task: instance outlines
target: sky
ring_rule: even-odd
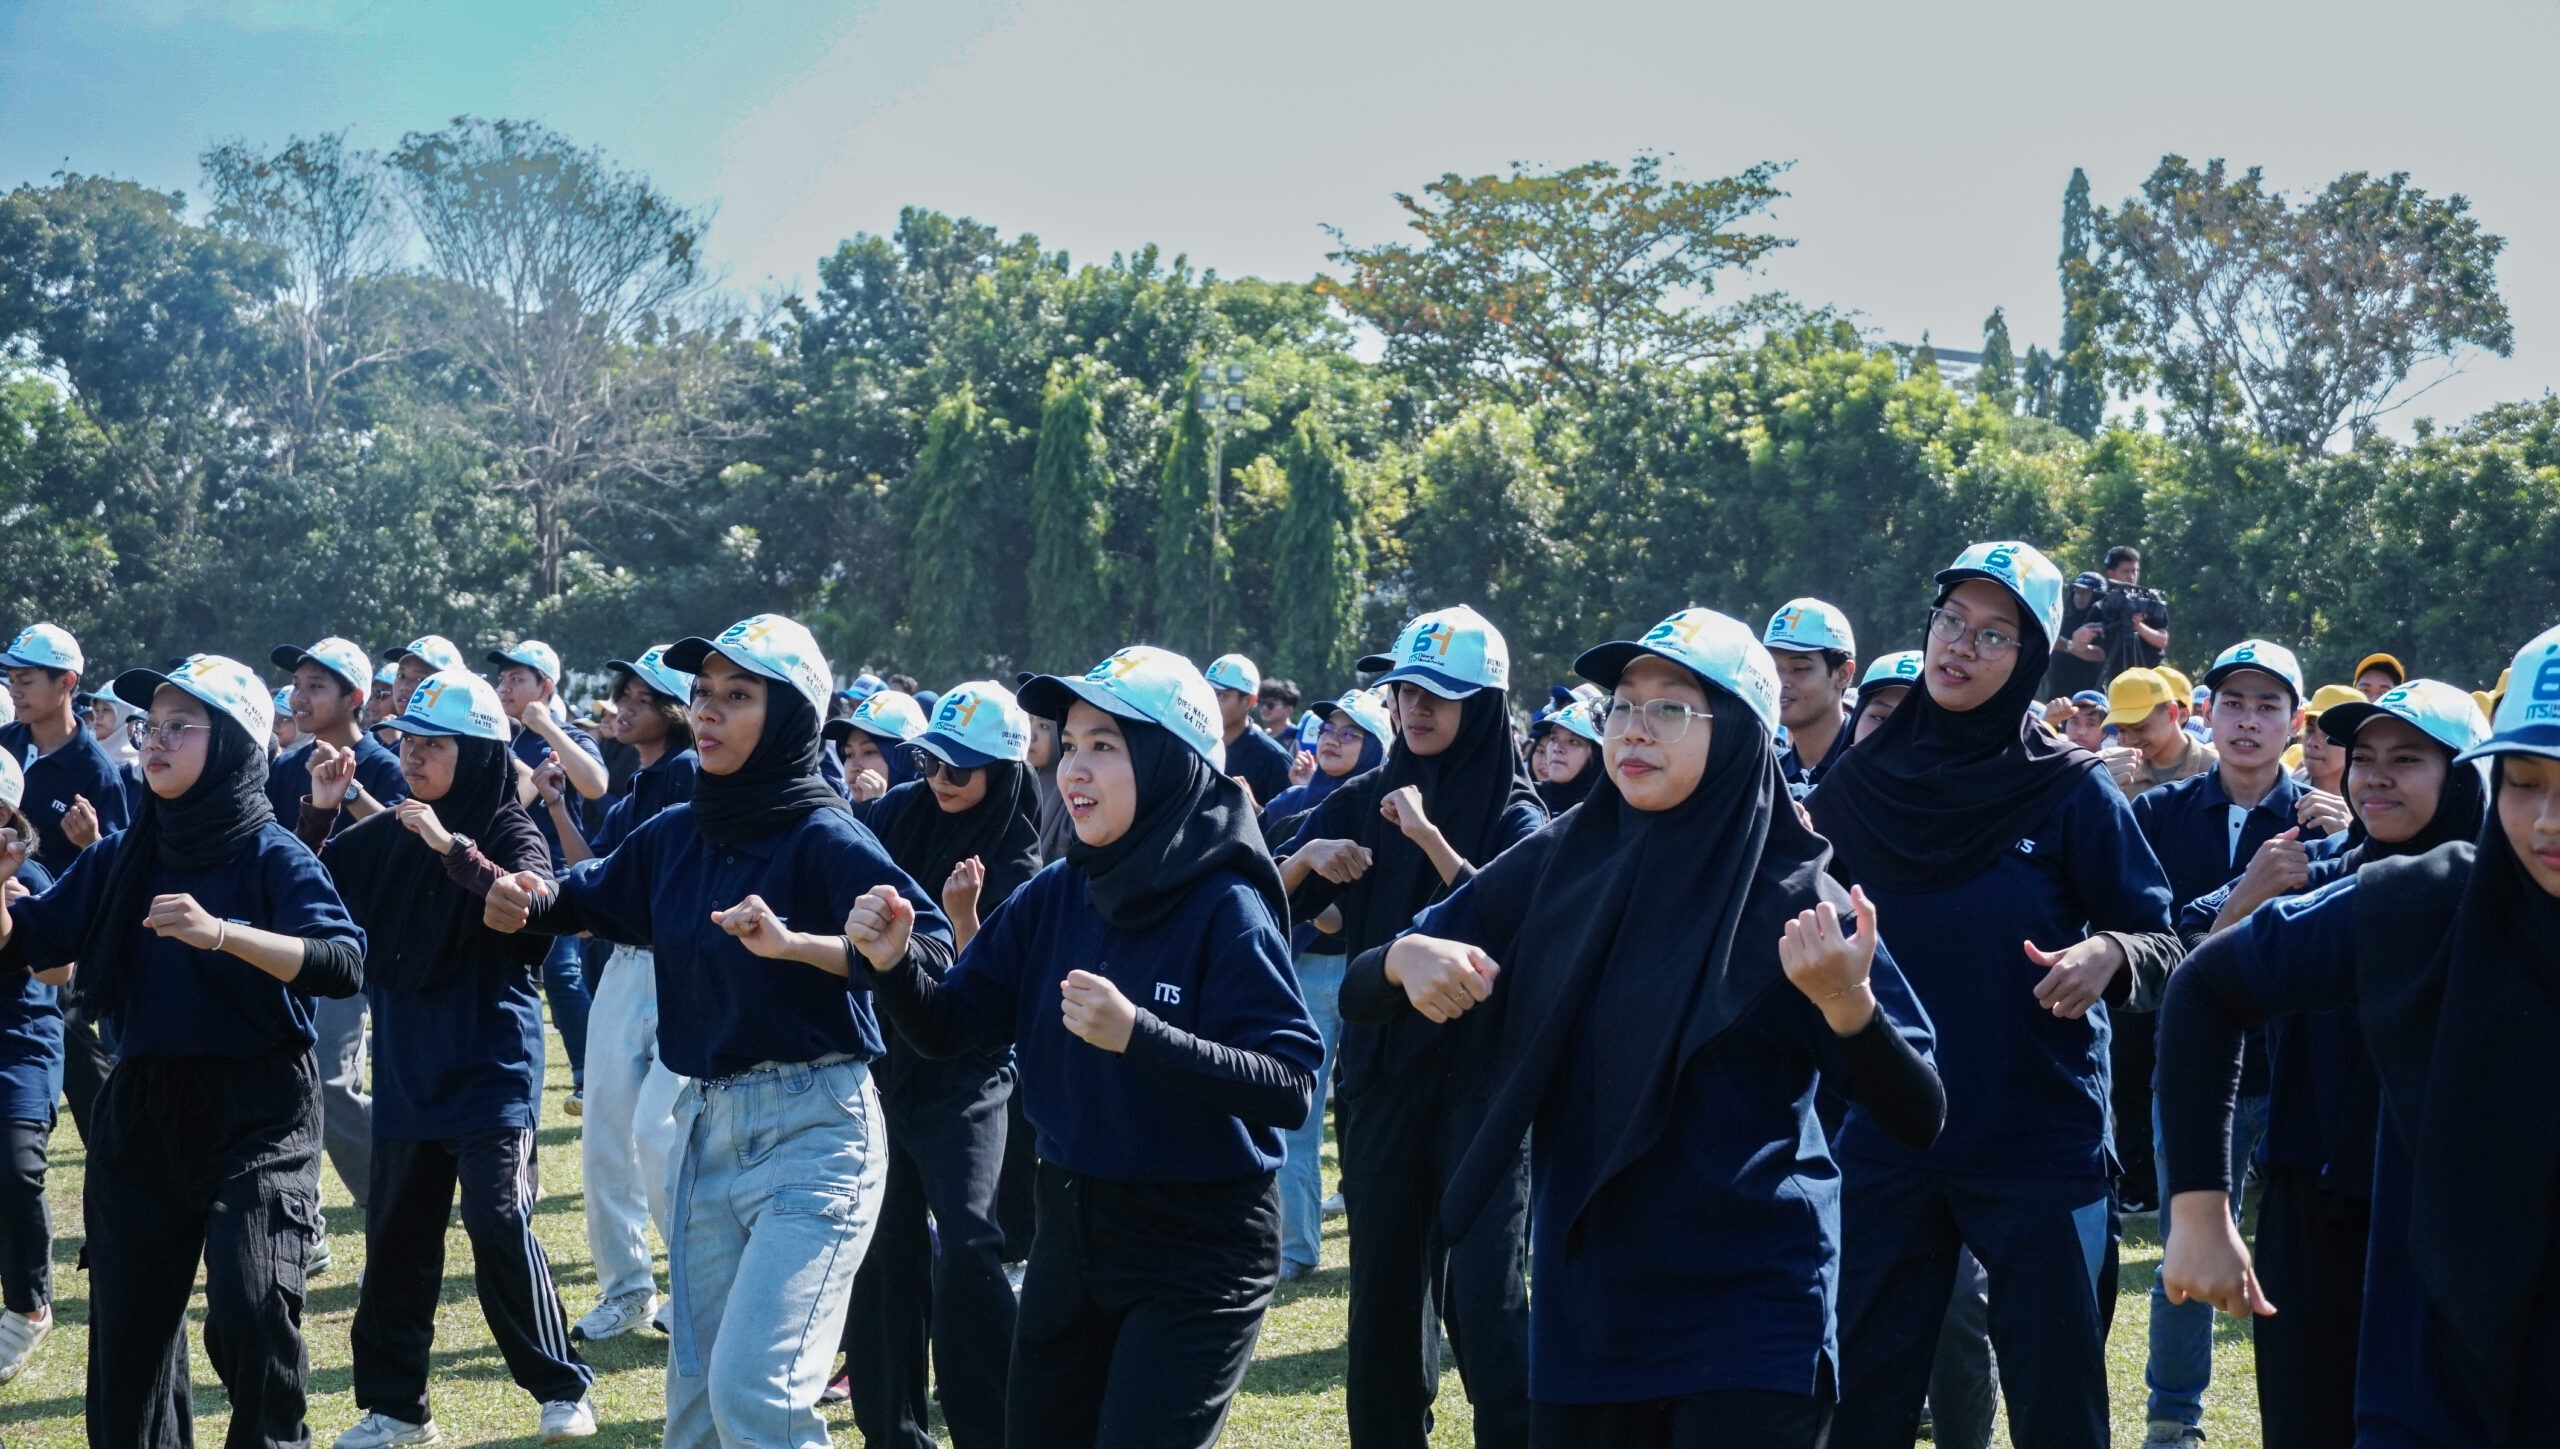
[[[742,297],[810,286],[818,259],[855,232],[889,232],[908,203],[973,216],[1093,261],[1152,242],[1223,274],[1304,279],[1324,267],[1331,224],[1364,245],[1399,235],[1395,196],[1440,176],[1666,152],[1678,174],[1703,179],[1770,158],[1793,162],[1771,228],[1798,240],[1755,283],[1853,311],[1882,338],[1972,349],[1993,306],[2005,306],[2018,345],[2055,340],[2060,196],[2073,166],[2086,167],[2101,204],[2129,195],[2164,153],[2264,167],[2271,186],[2305,195],[2345,170],[2406,171],[2430,193],[2461,193],[2509,246],[2498,269],[2518,339],[2511,359],[2478,356],[2398,417],[2461,418],[2492,402],[2560,389],[2560,186],[2553,186],[2560,0],[2434,0],[2430,5],[2169,0],[2138,7],[2014,3],[1832,4],[1323,0],[1235,6],[1160,0],[770,0],[461,0],[433,5],[271,0],[0,1],[0,187],[79,170],[193,191],[206,144],[342,130],[376,149],[462,113],[537,119],[648,174],[680,202],[718,206],[706,250]]]

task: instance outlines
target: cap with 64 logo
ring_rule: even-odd
[[[2026,542],[2010,540],[1975,544],[1965,549],[1949,567],[1935,575],[1941,598],[1956,585],[1969,579],[1985,579],[1999,584],[2016,598],[2042,630],[2049,647],[2059,628],[2064,581],[2057,567],[2039,550]]]
[[[1507,642],[1496,627],[1473,608],[1461,605],[1420,615],[1403,627],[1392,653],[1368,655],[1357,662],[1362,672],[1387,671],[1372,683],[1377,687],[1406,681],[1447,699],[1462,699],[1484,689],[1507,690],[1509,665]]]
[[[2490,739],[2465,754],[2466,759],[2505,753],[2529,753],[2560,760],[2560,626],[2553,627],[2529,642],[2513,659],[2506,694],[2499,702]]]
[[[1043,674],[1024,683],[1018,704],[1032,715],[1063,722],[1073,702],[1081,701],[1116,717],[1155,724],[1168,730],[1222,774],[1226,768],[1223,731],[1211,686],[1195,665],[1184,656],[1153,646],[1133,645],[1116,652],[1075,680]]]
[[[1779,686],[1776,668],[1768,649],[1745,623],[1711,609],[1693,606],[1664,619],[1639,640],[1604,643],[1585,652],[1575,661],[1575,671],[1605,688],[1614,689],[1626,669],[1642,654],[1663,658],[1696,673],[1705,683],[1741,699],[1770,733],[1776,732]]]
[[[667,648],[661,657],[667,669],[698,675],[705,661],[716,652],[748,672],[793,687],[823,716],[828,695],[832,689],[832,674],[813,634],[797,621],[778,614],[758,614],[731,625],[715,639],[689,637]]]

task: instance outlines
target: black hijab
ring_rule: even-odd
[[[1173,913],[1196,882],[1222,869],[1240,873],[1257,889],[1284,930],[1289,922],[1285,893],[1243,788],[1162,727],[1147,722],[1115,717],[1129,750],[1136,787],[1135,815],[1126,832],[1106,846],[1093,847],[1076,838],[1067,846],[1066,861],[1085,872],[1093,905],[1114,928],[1148,931]]]
[[[1502,988],[1509,992],[1486,1119],[1451,1180],[1442,1203],[1444,1227],[1461,1236],[1472,1225],[1579,1042],[1609,1045],[1585,1063],[1594,1089],[1589,1158],[1596,1166],[1578,1199],[1557,1206],[1576,1219],[1600,1189],[1649,1151],[1665,1131],[1679,1079],[1688,1064],[1785,977],[1776,950],[1786,922],[1826,898],[1854,922],[1847,891],[1827,876],[1830,848],[1802,825],[1780,772],[1768,730],[1737,696],[1709,685],[1715,720],[1704,774],[1689,798],[1663,812],[1630,807],[1604,770],[1579,809],[1551,828],[1559,832],[1520,926]]]
[[[986,866],[981,912],[990,912],[1037,872],[1042,863],[1036,775],[1022,762],[1000,761],[980,768],[987,785],[980,803],[957,813],[943,811],[926,781],[918,780],[891,789],[874,805],[867,822],[892,858],[919,886],[937,899],[955,864],[974,856]]]
[[[2028,715],[2049,663],[2050,644],[2039,621],[2021,607],[2021,633],[2008,679],[1989,701],[1970,711],[1953,712],[1936,703],[1924,679],[1916,683],[1869,738],[1841,756],[1806,802],[1849,879],[1907,894],[1945,889],[1977,876],[2034,829],[2100,763],[2095,755],[2048,731]]]
[[[389,810],[348,827],[328,843],[323,855],[342,898],[367,940],[366,981],[400,995],[421,993],[455,970],[473,933],[485,931],[482,897],[451,882],[440,859]],[[469,837],[503,870],[533,869],[550,876],[548,846],[514,791],[514,760],[505,742],[456,737],[457,755],[451,787],[429,806],[447,832]],[[517,955],[538,962],[550,943],[538,937],[491,934],[511,946],[530,941],[541,950],[519,946]]]
[[[707,842],[721,846],[779,834],[814,812],[831,809],[851,813],[850,804],[821,775],[822,726],[815,708],[798,689],[769,679],[762,731],[742,768],[726,775],[700,770],[691,806],[696,827]]]
[[[1384,797],[1410,784],[1419,788],[1427,814],[1457,855],[1480,867],[1500,853],[1502,818],[1519,802],[1542,808],[1508,710],[1507,691],[1487,688],[1464,698],[1458,732],[1447,748],[1432,756],[1415,755],[1399,729],[1383,766],[1344,784],[1341,793],[1356,797],[1359,821],[1370,831],[1371,868],[1342,899],[1344,948],[1355,954],[1385,942],[1447,889],[1425,853],[1376,813]]]
[[[102,1014],[114,1011],[147,934],[142,927],[160,870],[199,870],[225,864],[249,848],[274,817],[267,795],[267,741],[251,739],[246,729],[223,710],[206,707],[211,726],[206,763],[197,781],[175,801],[144,790],[136,816],[120,837],[96,914],[89,920],[78,954],[78,992]]]
[[[2503,1442],[2510,1432],[2532,1324],[2548,1289],[2554,1185],[2560,1182],[2560,1114],[2545,1110],[2547,1055],[2560,1026],[2560,902],[2534,882],[2492,811],[2476,839],[2377,864],[2360,874],[2357,916],[2359,1017],[2393,1123],[2409,1148],[2412,1188],[2408,1250],[2437,1322],[2445,1327],[2453,1371],[2482,1411],[2490,1436]]]
[[[1558,816],[1584,802],[1605,772],[1599,746],[1592,745],[1582,767],[1571,779],[1564,781],[1538,781],[1536,791],[1550,816]],[[1562,725],[1550,724],[1547,729],[1561,729]]]

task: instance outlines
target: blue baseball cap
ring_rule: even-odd
[[[373,675],[373,669],[362,647],[343,637],[328,636],[305,648],[279,646],[271,651],[270,660],[275,667],[291,672],[305,663],[317,664],[343,680],[350,689],[362,692]],[[395,674],[397,667],[387,666]]]
[[[2070,702],[2077,708],[2094,708],[2105,710],[2111,708],[2108,696],[2104,693],[2093,689],[2078,691],[2070,697]]]
[[[1079,700],[1114,716],[1154,724],[1171,732],[1223,775],[1226,758],[1222,727],[1211,686],[1189,659],[1156,646],[1138,645],[1122,648],[1076,679],[1042,675],[1024,685],[1019,702],[1030,713],[1063,722],[1072,703]]]
[[[1844,613],[1831,604],[1810,597],[1791,600],[1772,615],[1762,636],[1762,642],[1771,651],[1808,652],[1835,650],[1854,656],[1857,651],[1852,629]]]
[[[1612,691],[1627,667],[1641,655],[1653,655],[1685,667],[1713,686],[1737,696],[1755,713],[1773,737],[1778,729],[1778,676],[1768,648],[1742,622],[1712,609],[1692,607],[1671,615],[1638,640],[1606,643],[1585,651],[1575,662],[1575,672]]]
[[[1507,691],[1509,666],[1508,644],[1498,629],[1471,607],[1462,605],[1426,613],[1409,622],[1400,633],[1392,653],[1364,656],[1356,666],[1361,672],[1388,671],[1373,683],[1374,687],[1408,681],[1445,699],[1460,699],[1487,688]]]
[[[718,653],[746,671],[796,689],[822,717],[834,681],[822,652],[810,631],[796,621],[780,614],[758,614],[731,625],[713,640],[692,636],[666,648],[661,657],[668,668],[697,675],[711,654]]]
[[[429,634],[419,637],[402,646],[385,650],[382,656],[383,662],[396,666],[412,655],[424,659],[435,671],[460,670],[467,667],[459,649],[449,640],[441,636]]]
[[[2467,750],[2461,758],[2472,759],[2507,753],[2525,753],[2560,759],[2560,626],[2553,627],[2529,642],[2514,658],[2506,677],[2506,688],[2498,700],[2493,732],[2486,741]]]
[[[2064,581],[2057,567],[2039,550],[2026,542],[2010,540],[1975,544],[1965,549],[1949,567],[1934,576],[1941,598],[1958,583],[1975,578],[1991,580],[2010,592],[2039,624],[2049,647],[2058,635]]]
[[[822,732],[829,742],[839,741],[856,729],[889,743],[908,743],[920,737],[929,728],[925,712],[913,697],[903,692],[884,688],[863,699],[849,715],[827,722]]]
[[[975,768],[1001,761],[1023,761],[1027,756],[1030,720],[1013,693],[994,681],[980,680],[957,685],[940,696],[928,727],[911,743],[953,767]]]
[[[494,687],[481,677],[466,670],[441,670],[419,683],[404,711],[382,722],[382,727],[419,736],[473,738],[505,743],[510,737],[507,715]]]
[[[1598,715],[1598,702],[1586,699],[1576,699],[1574,702],[1547,715],[1533,735],[1548,728],[1559,728],[1597,745],[1603,742]]]
[[[0,668],[40,667],[80,673],[85,671],[85,657],[75,638],[67,631],[52,623],[37,623],[21,629],[10,641],[5,651],[0,651]]]
[[[273,699],[273,707],[276,718],[280,720],[289,718],[291,713],[291,686],[278,689]]]
[[[0,811],[16,811],[23,801],[25,783],[23,770],[14,756],[5,751],[0,751]]]
[[[1324,713],[1338,711],[1344,714],[1356,725],[1372,734],[1382,746],[1392,747],[1395,731],[1382,690],[1354,688],[1324,707]],[[1319,719],[1318,713],[1311,712],[1310,719]]]
[[[561,676],[561,663],[557,652],[548,644],[538,640],[526,639],[509,648],[489,651],[485,657],[486,662],[503,668],[508,665],[521,665],[533,670],[544,679],[556,684]]]
[[[2218,655],[2203,676],[2200,689],[2207,697],[2232,675],[2252,669],[2269,675],[2286,684],[2298,706],[2306,695],[2302,670],[2293,652],[2281,645],[2253,637],[2231,646]]]
[[[1862,696],[1877,688],[1906,687],[1919,683],[1923,665],[1923,655],[1919,650],[1904,650],[1883,655],[1868,666],[1858,685]]]
[[[222,655],[191,654],[164,672],[141,669],[127,670],[116,677],[112,689],[117,698],[147,712],[157,689],[165,684],[177,688],[237,722],[253,741],[263,745],[274,728],[274,703],[263,680],[245,665]]]
[[[849,696],[857,703],[888,688],[884,680],[873,674],[865,672],[858,675],[843,693]]]
[[[1215,689],[1231,690],[1250,696],[1258,696],[1262,676],[1253,660],[1237,652],[1219,656],[1203,673],[1208,683]]]
[[[2317,725],[2333,744],[2349,748],[2361,728],[2386,715],[2408,723],[2459,756],[2485,743],[2491,735],[2490,724],[2468,692],[2445,682],[2421,678],[2395,687],[2374,701],[2336,704],[2321,714]]]
[[[610,660],[606,666],[609,671],[621,671],[637,679],[653,691],[683,701],[689,701],[695,676],[668,666],[665,661],[665,654],[672,645],[660,644],[643,651],[637,660]]]

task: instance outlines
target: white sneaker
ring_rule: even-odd
[[[643,1288],[605,1299],[573,1326],[570,1334],[575,1341],[598,1342],[617,1337],[648,1321],[660,1302],[653,1288]]]
[[[1324,1198],[1320,1207],[1321,1215],[1328,1217],[1343,1215],[1347,1211],[1342,1194],[1337,1192]]]
[[[439,1442],[440,1432],[432,1421],[420,1424],[413,1424],[376,1412],[367,1415],[333,1441],[333,1449],[389,1449],[393,1446],[428,1444]]]
[[[551,1443],[597,1435],[598,1428],[590,1399],[583,1396],[578,1401],[557,1401],[546,1403],[541,1408],[539,1434],[540,1442]]]
[[[52,1331],[56,1318],[49,1310],[43,1319],[37,1320],[13,1311],[0,1312],[0,1384],[11,1382],[27,1368],[37,1348]]]
[[[671,1297],[660,1302],[649,1318],[649,1325],[652,1330],[663,1336],[672,1336],[672,1301]]]

